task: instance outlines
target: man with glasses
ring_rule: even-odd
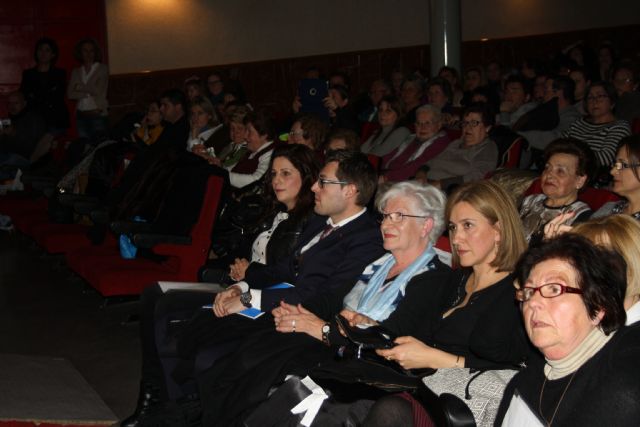
[[[448,134],[442,130],[442,115],[440,109],[428,104],[418,108],[416,111],[415,134],[408,136],[399,146],[384,157],[382,161],[383,175],[385,181],[398,182],[412,178],[420,167],[443,151],[449,144],[451,140]]]
[[[345,281],[353,280],[367,264],[381,255],[383,250],[380,234],[375,222],[367,212],[366,207],[376,188],[376,176],[366,157],[361,153],[339,150],[328,155],[326,163],[312,189],[315,195],[315,213],[321,216],[310,221],[293,255],[274,265],[267,266],[252,264],[245,274],[245,279],[217,296],[213,310],[219,318],[242,310],[249,304],[264,311],[269,311],[274,308],[283,300],[291,304],[297,304],[320,292],[329,292]],[[295,284],[294,288],[268,290],[267,288],[281,282]]]
[[[142,300],[141,321],[141,334],[143,361],[142,377],[139,400],[135,413],[122,422],[122,426],[133,427],[142,425],[146,417],[156,417],[162,410],[164,401],[179,396],[185,389],[172,382],[167,382],[178,359],[197,358],[194,354],[184,355],[184,347],[190,348],[189,352],[198,354],[199,365],[211,364],[218,357],[233,349],[229,343],[266,328],[273,329],[273,321],[269,312],[283,301],[292,304],[302,303],[318,294],[335,294],[336,301],[341,301],[345,283],[354,283],[365,267],[384,253],[379,227],[366,208],[376,188],[376,175],[366,156],[358,152],[340,150],[329,153],[318,180],[312,188],[315,195],[315,211],[318,215],[310,220],[291,255],[272,265],[251,264],[245,273],[245,279],[215,296],[213,308],[199,310],[203,304],[210,304],[214,298],[211,293],[203,293],[195,299],[190,291],[162,293],[157,285],[144,291]],[[195,312],[197,317],[180,330],[180,336],[192,340],[197,349],[180,341],[172,348],[174,330],[181,320],[189,319]],[[251,306],[268,314],[254,320],[233,314]],[[283,282],[290,283],[296,287],[274,289],[266,289]]]

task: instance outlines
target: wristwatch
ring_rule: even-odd
[[[242,293],[240,296],[240,301],[244,307],[245,306],[246,308],[250,308],[252,307],[251,303],[252,297],[251,293],[248,291],[249,292]]]
[[[329,323],[325,323],[322,327],[321,332],[322,330],[322,342],[328,346],[330,345],[329,338],[330,329],[330,325]]]

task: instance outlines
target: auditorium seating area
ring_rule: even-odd
[[[589,105],[604,98],[610,101],[606,124],[614,123],[613,136],[576,142],[590,157],[586,181],[576,196],[594,213],[608,203],[628,200],[627,194],[616,194],[610,171],[627,169],[616,156],[619,141],[640,136],[639,47],[612,43],[601,34],[636,33],[638,26],[489,41],[463,43],[462,54],[465,67],[449,80],[445,69],[440,74],[445,102],[435,113],[409,107],[410,82],[419,81],[419,106],[438,104],[428,85],[440,76],[428,76],[423,46],[346,54],[321,56],[142,73],[113,75],[109,80],[109,132],[99,138],[79,138],[75,118],[67,131],[58,133],[44,156],[25,167],[0,164],[10,175],[0,185],[0,352],[67,359],[120,420],[135,408],[140,376],[138,301],[145,289],[156,282],[207,282],[214,272],[231,284],[230,263],[253,254],[245,241],[264,219],[267,203],[277,204],[272,186],[276,171],[270,154],[302,138],[320,165],[331,152],[329,145],[333,136],[357,152],[363,145],[383,144],[397,128],[406,128],[406,136],[385,154],[365,152],[378,175],[379,188],[392,183],[390,165],[415,147],[431,140],[410,159],[420,156],[437,137],[447,137],[446,147],[402,178],[434,185],[450,196],[460,184],[490,179],[504,187],[518,204],[525,197],[544,193],[540,175],[553,168],[545,151],[553,139],[577,139],[573,127],[596,119]],[[295,95],[298,85],[313,84],[328,81],[325,124],[306,128],[305,107]],[[454,145],[462,149],[486,143],[492,147],[489,161],[456,153],[452,167],[446,155]],[[453,247],[446,232],[438,236],[436,246],[443,260],[451,265]],[[397,114],[392,126],[382,121],[382,105],[386,102]],[[79,104],[64,98],[72,117],[84,118]],[[595,85],[580,92],[576,70]],[[575,121],[562,123],[563,108],[576,109]],[[270,78],[265,70],[288,69],[284,79]],[[356,56],[364,58],[362,68],[342,67]],[[459,166],[464,172],[431,176],[438,168],[454,171]],[[419,133],[434,122],[440,125],[423,139]],[[522,101],[511,99],[512,84],[522,91]],[[534,146],[533,139],[546,132],[545,146]],[[618,82],[625,71],[632,73],[624,89]],[[161,116],[163,125],[149,125],[153,113]],[[224,86],[223,93],[210,90],[212,82]],[[610,62],[600,61],[603,51],[610,51]],[[621,112],[615,99],[628,101]],[[607,162],[595,156],[607,149]],[[197,122],[199,113],[208,117],[202,125]],[[147,140],[155,127],[157,142]],[[322,135],[315,143],[307,142],[315,135]],[[470,133],[487,130],[479,138]],[[385,94],[376,96],[376,84]],[[512,122],[500,121],[510,114]]]

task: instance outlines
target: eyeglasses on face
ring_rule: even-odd
[[[380,212],[380,223],[384,222],[385,219],[389,219],[392,223],[398,223],[402,222],[405,217],[416,218],[428,218],[428,216],[421,216],[405,214],[400,212],[396,212],[384,213]]]
[[[537,291],[543,298],[555,298],[565,293],[582,294],[582,290],[577,288],[562,285],[558,283],[547,283],[536,288],[534,287],[526,287],[516,290],[516,299],[521,302],[525,302],[531,299]]]
[[[587,99],[588,102],[599,102],[605,99],[608,99],[609,97],[608,95],[604,94],[600,94],[598,95],[588,96]]]
[[[616,162],[612,165],[612,168],[619,171],[625,169],[640,167],[640,163],[632,163],[630,164],[625,162],[620,161]]]
[[[474,128],[481,124],[481,122],[477,120],[466,120],[461,122],[461,127],[469,127]]]
[[[322,178],[318,178],[317,183],[318,181],[319,188],[324,189],[326,184],[346,185],[350,183],[347,181],[333,180]]]

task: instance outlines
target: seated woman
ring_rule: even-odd
[[[429,329],[431,323],[437,321],[437,306],[439,301],[449,295],[449,268],[437,259],[433,244],[444,228],[444,195],[431,186],[424,186],[414,182],[405,182],[392,185],[375,203],[382,214],[381,230],[387,254],[366,267],[355,286],[346,282],[341,293],[305,301],[305,307],[282,304],[273,313],[277,332],[270,329],[248,339],[230,356],[220,361],[202,378],[201,385],[205,425],[229,425],[237,416],[266,398],[270,387],[281,382],[287,373],[298,373],[303,375],[319,361],[331,359],[342,339],[333,320],[344,302],[342,314],[354,323],[380,323],[393,332],[418,334]],[[243,399],[232,399],[239,392],[243,393]]]
[[[187,143],[187,151],[194,152],[202,152],[203,150],[215,156],[216,155],[206,148],[207,142],[214,137],[214,134],[222,128],[222,126],[214,109],[209,100],[201,96],[197,96],[190,101],[190,134]]]
[[[200,78],[196,76],[191,76],[185,80],[184,85],[184,92],[186,93],[189,103],[193,102],[197,97],[206,97]]]
[[[155,100],[148,104],[145,114],[140,124],[140,126],[131,133],[131,140],[148,146],[156,142],[165,127],[162,124],[162,116],[160,112],[160,106],[159,101]]]
[[[543,360],[535,359],[510,382],[504,395],[495,425],[564,426],[636,425],[640,415],[640,370],[636,364],[640,355],[640,328],[636,325],[624,328],[625,314],[623,304],[626,277],[624,261],[617,253],[597,247],[583,237],[568,233],[532,249],[521,259],[517,268],[518,298],[521,304],[526,331],[532,343],[544,356]]]
[[[458,140],[452,142],[437,156],[426,163],[429,168],[429,180],[435,185],[448,190],[451,186],[467,182],[483,179],[487,173],[492,171],[496,168],[498,159],[498,149],[494,141],[489,138],[488,134],[494,122],[494,118],[486,104],[475,104],[466,108],[463,115],[462,128],[462,137]]]
[[[404,108],[404,114],[400,121],[400,125],[411,129],[416,119],[415,111],[418,107],[424,104],[425,92],[424,80],[420,75],[415,74],[407,78],[402,83],[402,88],[400,94],[400,99]]]
[[[447,125],[450,118],[450,115],[453,110],[452,104],[453,94],[452,87],[448,79],[441,77],[436,77],[428,82],[426,86],[427,103],[439,109],[442,113],[447,115]]]
[[[613,191],[625,199],[618,202],[609,202],[603,205],[599,210],[594,213],[593,218],[598,218],[613,214],[624,214],[632,216],[635,220],[640,220],[640,135],[632,135],[621,140],[619,144],[615,161],[612,165],[610,172],[613,179]]]
[[[329,124],[317,116],[312,114],[300,114],[293,123],[290,132],[289,131],[288,143],[301,144],[306,145],[316,152],[320,152],[325,141],[326,136],[329,129],[328,125]]]
[[[640,234],[640,223],[625,215],[614,215],[592,220],[577,225],[572,231],[587,238],[593,243],[614,251],[621,255],[626,262],[627,270],[627,283],[624,302],[624,307],[627,313],[626,324],[629,325],[640,320],[640,244],[637,239]]]
[[[400,364],[404,369],[428,368],[443,369],[461,367],[483,369],[514,367],[527,358],[528,350],[517,305],[513,301],[515,294],[512,272],[519,257],[527,247],[514,204],[510,196],[498,185],[489,181],[480,181],[463,185],[450,198],[447,205],[450,237],[454,255],[454,263],[463,268],[454,270],[451,285],[454,290],[453,297],[443,308],[439,321],[432,333],[424,336],[404,336],[396,339],[397,345],[391,349],[376,351],[381,355]],[[424,410],[414,399],[402,395],[386,397],[375,403],[364,424],[377,420],[378,425],[397,425],[397,419],[390,419],[384,414],[392,413],[411,423],[413,413],[425,417]]]
[[[273,220],[268,229],[256,237],[251,250],[251,262],[267,263],[280,258],[294,247],[300,235],[299,231],[303,228],[313,211],[314,199],[311,187],[318,177],[319,167],[312,151],[302,145],[282,146],[275,151],[271,163],[271,179],[266,187],[265,197],[273,206]],[[156,344],[155,319],[173,313],[185,312],[184,317],[189,318],[196,307],[211,302],[211,293],[183,292],[174,291],[165,295],[156,284],[148,288],[143,293],[140,306],[141,314],[140,334],[142,347],[142,377],[139,400],[135,413],[122,422],[123,426],[137,426],[141,418],[168,396],[161,363],[159,358]],[[240,277],[245,261],[238,261],[231,266],[232,275]],[[166,322],[157,321],[163,329]]]
[[[401,102],[396,97],[387,96],[382,99],[378,106],[378,122],[381,128],[373,133],[369,139],[361,145],[361,151],[366,154],[371,154],[382,157],[394,150],[411,134],[410,130],[400,124],[404,115],[404,109]]]
[[[586,186],[593,171],[595,160],[591,151],[588,146],[580,141],[569,138],[556,140],[548,145],[544,153],[545,168],[542,173],[541,180],[542,194],[534,194],[526,197],[522,203],[520,214],[524,227],[526,239],[531,243],[538,243],[544,233],[544,226],[551,220],[559,215],[568,211],[573,211],[573,216],[566,221],[566,225],[586,220],[591,214],[591,209],[587,204],[578,200],[578,192]]]
[[[452,95],[450,99],[450,104],[454,107],[459,107],[462,105],[461,101],[464,95],[461,85],[460,76],[458,70],[453,67],[447,66],[443,66],[438,73],[438,77],[442,78],[448,81],[450,86]]]
[[[265,188],[263,194],[265,209],[259,220],[251,224],[233,224],[234,233],[226,238],[234,240],[232,247],[237,249],[224,248],[232,253],[226,255],[216,252],[217,259],[208,266],[227,267],[228,277],[235,282],[243,280],[250,263],[270,264],[290,253],[293,249],[302,230],[312,214],[314,202],[313,194],[310,189],[318,175],[319,164],[313,151],[295,144],[290,146],[281,146],[275,149],[271,163],[269,179],[265,180]],[[204,273],[205,282],[226,283],[222,279],[227,274],[218,274],[214,268]],[[214,233],[214,248],[221,244]]]
[[[586,142],[595,154],[598,168],[606,169],[613,163],[617,145],[622,138],[630,134],[630,128],[629,123],[623,120],[617,120],[613,112],[617,97],[615,90],[609,82],[594,82],[587,90],[587,94],[585,98],[585,106],[588,116],[577,120],[562,136],[575,138]]]
[[[271,120],[264,112],[253,113],[249,112],[244,118],[243,123],[246,128],[247,152],[230,170],[229,175],[231,186],[238,189],[248,186],[256,182],[263,177],[267,170],[271,157],[273,149],[279,144],[274,142],[275,129]]]

